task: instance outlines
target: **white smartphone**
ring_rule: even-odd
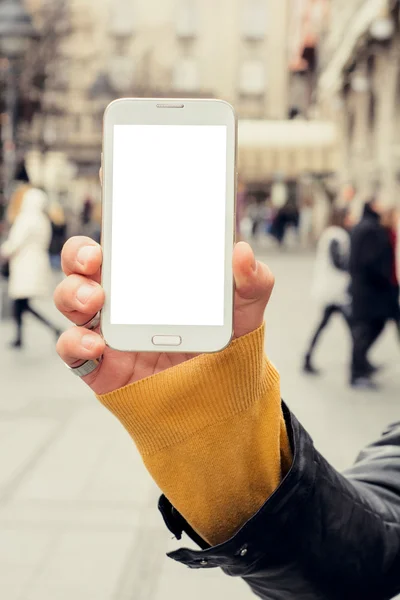
[[[228,345],[232,337],[233,323],[233,286],[232,257],[235,227],[236,163],[236,119],[232,107],[224,101],[215,100],[120,99],[113,102],[106,109],[104,120],[103,159],[103,226],[102,231],[103,265],[102,282],[106,297],[101,319],[102,334],[110,347],[122,351],[208,353],[219,351]]]

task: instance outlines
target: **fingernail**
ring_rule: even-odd
[[[90,350],[93,348],[96,342],[96,337],[91,334],[87,334],[83,336],[81,340],[81,344],[85,349]]]
[[[81,304],[86,304],[95,291],[96,287],[92,285],[91,285],[86,284],[79,287],[76,293],[76,297]]]
[[[97,247],[93,246],[84,246],[78,251],[77,258],[78,262],[85,267],[86,263],[96,256],[98,251]]]
[[[251,266],[253,272],[254,270],[254,273],[257,269],[257,262],[255,256],[253,255],[252,263]]]

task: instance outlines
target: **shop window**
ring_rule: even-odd
[[[266,87],[266,68],[264,62],[260,60],[247,60],[242,64],[239,75],[240,87],[240,94],[248,96],[259,96],[264,95]]]
[[[122,38],[131,36],[134,31],[134,13],[133,0],[113,0],[111,8],[111,12],[109,24],[109,30],[111,34],[117,38]]]
[[[199,79],[198,66],[194,58],[181,58],[175,65],[173,76],[173,86],[175,90],[190,92],[198,91],[199,85]]]
[[[255,41],[262,40],[265,38],[267,31],[267,0],[244,0],[242,28],[243,35],[246,39]]]
[[[132,58],[130,56],[120,55],[114,55],[110,60],[108,73],[112,86],[119,91],[125,91],[132,87],[134,79],[134,66]]]
[[[176,22],[176,33],[179,38],[193,38],[197,36],[198,30],[198,19],[197,0],[179,0]]]

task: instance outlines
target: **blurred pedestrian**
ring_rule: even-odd
[[[91,223],[89,224],[90,230],[90,237],[100,244],[101,239],[102,217],[102,203],[97,201],[93,208],[92,217]]]
[[[398,209],[392,207],[383,212],[381,221],[383,226],[385,227],[388,234],[391,246],[393,263],[392,279],[393,287],[393,292],[396,304],[399,300],[399,289],[398,266],[398,239],[399,217]],[[400,317],[396,322],[399,336],[400,336]]]
[[[84,230],[90,223],[92,218],[93,210],[93,203],[92,198],[88,195],[85,199],[83,205],[81,215],[81,224]]]
[[[288,187],[282,176],[278,176],[271,186],[271,202],[273,207],[277,211],[284,207],[287,203],[289,199],[289,192]]]
[[[50,222],[44,211],[47,200],[45,193],[38,189],[30,188],[24,195],[21,208],[10,230],[8,238],[1,247],[1,254],[9,259],[10,276],[9,281],[9,295],[14,301],[14,317],[16,325],[16,338],[10,345],[15,348],[21,348],[23,344],[23,316],[26,311],[30,313],[53,332],[58,339],[61,331],[30,306],[31,298],[50,295],[52,278],[48,251],[51,239],[51,227]]]
[[[1,237],[6,237],[10,229],[20,212],[23,200],[25,194],[31,187],[28,174],[24,162],[21,162],[17,168],[13,183],[11,195],[9,198],[5,198],[4,207],[4,220],[1,227]],[[4,256],[1,257],[0,272],[3,279],[8,279],[10,272],[8,259]],[[2,318],[10,312],[4,308],[6,305],[6,296],[5,287],[2,285]]]
[[[264,207],[265,215],[265,231],[269,236],[271,233],[272,225],[274,221],[275,217],[275,210],[272,204],[271,198],[267,196],[265,203],[265,209]]]
[[[56,271],[61,270],[61,253],[63,246],[67,239],[67,226],[64,209],[59,202],[52,202],[48,210],[48,215],[50,219],[52,232],[49,250],[50,260],[52,268]]]
[[[299,217],[299,236],[300,246],[303,248],[308,248],[311,244],[312,240],[313,218],[313,214],[314,202],[313,198],[311,194],[307,194],[303,199],[300,206]]]
[[[9,199],[6,214],[6,219],[9,225],[13,224],[20,211],[25,193],[31,188],[29,177],[24,162],[22,162],[18,167],[15,175],[13,191]]]
[[[296,205],[292,201],[288,201],[283,207],[278,210],[271,227],[271,234],[277,241],[280,247],[283,247],[287,231],[291,226],[296,231],[298,231],[299,221],[299,211]]]
[[[330,224],[321,237],[318,243],[317,249],[313,289],[313,295],[318,304],[322,306],[322,319],[317,327],[305,356],[303,367],[304,371],[311,374],[316,374],[320,373],[314,366],[312,358],[318,341],[323,331],[331,320],[332,316],[336,314],[342,315],[347,325],[349,325],[350,302],[349,291],[350,280],[348,270],[350,251],[350,238],[348,230],[351,226],[349,212],[346,208],[334,208],[331,215]]]
[[[286,204],[285,207],[278,209],[276,213],[270,228],[270,233],[276,240],[281,247],[283,245],[287,227],[288,223],[288,217],[287,215]]]
[[[377,369],[368,361],[368,352],[382,333],[388,320],[394,320],[398,322],[400,317],[399,310],[397,276],[395,279],[395,258],[392,243],[387,230],[381,222],[382,209],[377,198],[373,196],[365,206],[363,217],[360,222],[353,230],[351,236],[351,252],[350,263],[352,310],[352,326],[353,348],[351,371],[351,386],[359,388],[376,388],[372,376]]]
[[[255,197],[251,198],[247,210],[247,214],[251,221],[251,237],[256,238],[259,232],[262,221],[262,208]]]
[[[398,278],[397,251],[398,239],[398,235],[399,215],[397,210],[394,206],[384,211],[381,220],[382,225],[386,228],[389,238],[391,245],[393,260],[393,273],[392,277],[393,285],[398,288],[399,283]]]
[[[348,182],[342,187],[341,192],[340,202],[348,206],[355,203],[356,202],[357,190],[353,183],[352,182]]]

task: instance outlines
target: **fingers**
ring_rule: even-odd
[[[253,252],[247,243],[241,242],[235,246],[233,258],[233,269],[236,286],[234,320],[234,333],[235,337],[240,337],[249,333],[260,327],[263,322],[265,310],[272,292],[274,284],[274,278],[267,266],[262,263],[256,261]]]
[[[60,312],[72,322],[77,325],[82,325],[87,322],[98,312],[103,308],[105,297],[104,292],[100,284],[82,275],[74,274],[70,275],[58,285],[54,293],[54,301],[57,308]]]
[[[83,362],[100,358],[104,352],[105,348],[105,343],[102,337],[98,334],[81,327],[74,327],[63,333],[59,339],[57,345],[57,351],[62,360],[68,365],[72,367],[76,366]]]
[[[62,269],[67,276],[73,274],[80,274],[90,278],[99,283],[100,279],[102,259],[102,253],[100,245],[90,238],[83,236],[77,236],[69,239],[64,246],[62,253]]]
[[[233,269],[236,286],[236,291],[242,300],[252,302],[259,300],[265,303],[266,306],[274,286],[274,276],[266,265],[257,261],[251,248],[246,242],[239,242],[235,247],[233,257]]]
[[[102,257],[101,247],[89,237],[78,236],[69,239],[64,246],[62,253],[62,267],[64,272],[68,277],[57,288],[54,295],[54,301],[59,311],[76,325],[83,325],[103,307],[104,301],[104,293],[100,285]]]

